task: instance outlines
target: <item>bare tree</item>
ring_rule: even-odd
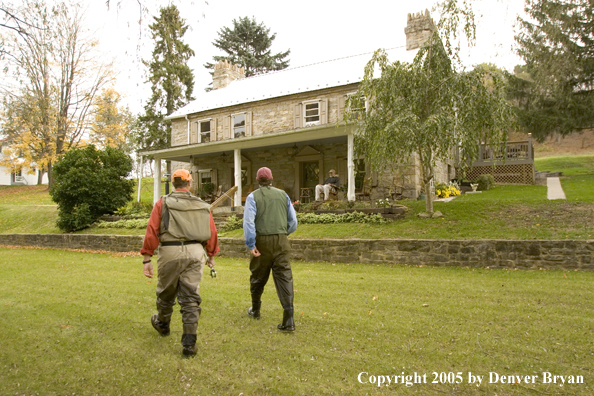
[[[15,145],[34,129],[42,138],[46,147],[43,158],[32,158],[38,164],[46,164],[50,186],[53,182],[51,171],[52,164],[59,155],[80,144],[87,129],[89,112],[99,91],[112,80],[111,65],[101,62],[102,57],[96,51],[96,41],[84,33],[84,14],[78,5],[61,2],[51,8],[44,0],[25,0],[21,6],[10,11],[28,25],[41,27],[24,34],[13,34],[7,42],[11,55],[7,66],[12,72],[14,88],[4,91],[5,103],[37,101],[38,111],[30,111],[15,115],[17,119],[28,118],[28,123],[18,123],[22,128],[11,129],[12,139]],[[28,105],[27,109],[36,108]]]

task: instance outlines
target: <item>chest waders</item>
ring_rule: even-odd
[[[252,257],[250,263],[250,286],[252,305],[248,310],[248,315],[256,319],[260,318],[261,298],[265,286],[272,271],[274,282],[278,297],[284,311],[282,323],[278,327],[279,331],[292,332],[295,328],[293,317],[293,301],[294,297],[292,272],[290,264],[290,244],[287,237],[288,209],[287,204],[287,196],[285,192],[270,186],[261,187],[252,194],[256,204],[255,226],[256,230],[256,247],[261,255],[257,257]]]
[[[196,333],[201,310],[200,284],[206,259],[206,255],[202,244],[211,238],[210,223],[210,205],[186,191],[175,191],[161,199],[163,204],[159,237],[160,243],[158,264],[157,307],[158,313],[152,321],[153,325],[161,335],[167,335],[158,330],[165,328],[168,330],[176,299],[180,306],[183,325],[182,343],[184,356],[188,357],[196,355]]]

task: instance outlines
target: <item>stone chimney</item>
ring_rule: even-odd
[[[213,90],[219,89],[228,86],[231,82],[236,80],[245,78],[245,72],[244,68],[230,63],[226,60],[220,61],[215,65],[213,77]]]
[[[406,39],[406,50],[413,50],[421,47],[433,33],[436,29],[435,25],[427,8],[424,13],[422,12],[411,14],[409,13],[407,17],[407,25],[405,29]]]

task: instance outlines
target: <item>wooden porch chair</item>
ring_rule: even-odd
[[[314,198],[313,193],[313,189],[311,188],[301,188],[300,191],[299,201],[303,204],[304,203],[308,203]]]
[[[371,201],[370,195],[371,191],[371,179],[369,178],[365,178],[363,182],[363,185],[360,191],[361,192],[356,192],[355,195],[356,200],[361,200],[361,201],[366,199],[370,201]]]

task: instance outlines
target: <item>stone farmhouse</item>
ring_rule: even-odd
[[[198,98],[168,117],[172,122],[172,143],[169,149],[141,151],[140,155],[152,155],[158,165],[162,159],[172,161],[173,169],[184,167],[192,172],[195,186],[199,189],[209,183],[220,186],[223,192],[234,186],[239,187],[230,205],[240,207],[249,192],[258,187],[254,176],[260,167],[267,166],[273,171],[275,187],[284,189],[293,200],[313,200],[313,189],[327,177],[330,169],[335,169],[344,187],[338,197],[354,200],[358,197],[373,199],[385,198],[394,193],[413,199],[418,197],[423,188],[420,162],[415,156],[405,163],[395,163],[392,171],[379,175],[371,171],[364,158],[354,158],[353,128],[342,121],[344,111],[364,111],[364,109],[345,109],[345,98],[356,92],[371,54],[364,54],[245,78],[244,69],[225,62],[217,64],[214,71],[212,91],[198,94]],[[390,60],[412,62],[418,50],[435,28],[428,11],[413,15],[409,14],[405,32],[406,44],[387,50]],[[435,182],[445,182],[456,176],[453,163],[438,164]],[[160,196],[161,168],[156,165],[154,196],[155,202]]]

